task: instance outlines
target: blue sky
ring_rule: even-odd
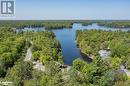
[[[98,19],[130,19],[130,0],[15,0],[15,16],[13,17],[0,17],[2,19],[7,19],[30,20],[54,20],[71,19],[69,20],[76,19],[81,19],[85,20]]]

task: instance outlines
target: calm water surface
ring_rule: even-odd
[[[82,57],[79,49],[77,48],[75,40],[76,34],[76,30],[80,30],[89,29],[87,30],[95,29],[100,30],[98,29],[103,30],[107,30],[107,31],[111,30],[114,31],[119,30],[126,31],[130,30],[130,28],[122,29],[115,28],[111,28],[103,26],[99,26],[95,23],[94,23],[91,25],[86,26],[82,26],[82,24],[76,23],[74,23],[72,27],[73,28],[68,28],[58,29],[50,30],[55,33],[57,40],[59,40],[59,41],[61,45],[63,57],[63,60],[64,64],[69,65],[71,65],[73,60],[78,58],[85,59]],[[31,30],[36,31],[42,31],[46,29],[44,28],[25,28],[21,31],[33,31]],[[85,60],[89,62],[90,61],[88,58],[86,59]]]

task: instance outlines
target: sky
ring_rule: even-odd
[[[0,20],[106,20],[104,19],[111,20],[130,20],[130,0],[15,0],[15,15],[13,16],[5,16],[7,17],[0,16]]]

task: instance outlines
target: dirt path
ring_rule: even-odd
[[[32,62],[33,64],[33,68],[41,71],[45,71],[45,67],[42,63],[42,61],[41,63],[38,59],[38,61],[34,61]],[[32,53],[31,48],[28,48],[27,51],[26,56],[24,60],[24,61],[28,62],[31,61],[32,55]],[[71,66],[68,66],[66,69],[68,72],[71,68]],[[55,61],[55,63],[60,65],[63,66],[63,65]],[[62,71],[64,71],[64,68],[62,68]]]
[[[45,71],[45,67],[41,62],[37,61],[38,62],[33,61],[32,64],[33,62],[33,68],[38,70]],[[32,52],[30,48],[28,48],[25,59],[23,60],[27,62],[31,61],[32,56]]]
[[[26,57],[25,57],[24,61],[28,61],[27,62],[31,61],[32,55],[32,53],[30,47],[27,51]]]

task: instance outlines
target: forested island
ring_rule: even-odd
[[[0,81],[7,81],[12,82],[12,86],[130,86],[130,77],[127,73],[129,73],[130,67],[130,35],[129,31],[118,31],[92,30],[77,30],[75,39],[77,46],[81,52],[93,60],[89,64],[81,58],[83,57],[79,57],[73,60],[72,65],[68,65],[64,64],[63,57],[62,48],[60,42],[57,38],[53,31],[49,30],[62,29],[74,29],[70,27],[72,27],[73,23],[79,23],[85,26],[93,24],[91,23],[96,23],[100,25],[123,28],[128,28],[130,21],[115,21],[111,21],[112,25],[108,25],[109,21],[85,20],[76,20],[54,21],[28,21],[0,21]],[[46,31],[22,31],[16,32],[15,29],[23,29],[26,27],[30,28],[41,27],[45,27]],[[102,51],[109,52],[105,59],[102,56]],[[120,68],[123,66],[125,68]],[[27,60],[24,59],[27,58]],[[71,53],[74,54],[76,53]]]
[[[128,21],[108,21],[106,22],[99,22],[98,24],[102,26],[105,26],[118,28],[130,28],[130,22]]]

